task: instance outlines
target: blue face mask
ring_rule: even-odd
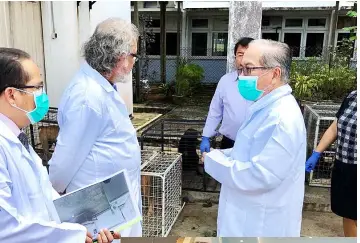
[[[255,101],[257,100],[263,95],[264,91],[262,90],[258,90],[257,87],[258,76],[238,76],[238,89],[241,95],[247,100],[251,101]]]
[[[44,118],[47,113],[49,109],[49,101],[48,97],[46,93],[42,91],[33,93],[22,90],[17,89],[18,91],[33,95],[35,104],[35,109],[31,111],[27,111],[20,108],[15,105],[12,105],[16,108],[20,110],[25,112],[27,116],[31,123],[32,124],[34,124],[40,121]]]

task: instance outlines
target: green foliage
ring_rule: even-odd
[[[201,81],[204,77],[204,71],[202,67],[198,65],[190,63],[187,63],[185,59],[181,59],[179,65],[176,75],[176,86],[175,91],[177,95],[186,96],[191,96],[201,85]]]
[[[353,34],[350,38],[351,41],[353,41],[357,39],[356,33],[357,31],[357,26],[353,26],[349,27],[346,27],[342,29],[348,31]],[[347,12],[347,15],[348,17],[357,18],[357,15],[356,8],[354,5],[354,9]]]
[[[161,84],[160,84],[159,88],[161,93],[165,95],[167,97],[171,97],[175,92],[175,82],[169,82],[171,83]]]
[[[329,100],[340,101],[352,90],[356,89],[356,69],[349,68],[347,65],[336,64],[331,69],[328,64],[323,62],[320,60],[314,58],[304,61],[293,61],[291,69],[291,85],[294,91],[295,97],[300,100],[318,101],[319,100]]]

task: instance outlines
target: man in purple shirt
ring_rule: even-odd
[[[221,144],[221,149],[225,149],[233,147],[237,132],[245,118],[246,112],[249,106],[252,102],[246,100],[238,93],[238,83],[237,79],[238,75],[238,71],[243,55],[249,44],[253,39],[248,37],[243,37],[236,44],[234,50],[236,70],[226,74],[220,79],[210,105],[209,111],[203,133],[202,141],[200,146],[201,154],[210,151],[210,138],[217,134],[217,127],[221,121],[219,132],[223,137]]]

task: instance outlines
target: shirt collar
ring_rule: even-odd
[[[17,125],[10,119],[6,116],[4,114],[0,113],[0,121],[2,121],[11,131],[12,132],[16,135],[17,138],[21,132],[21,131]]]
[[[292,90],[292,89],[288,84],[284,84],[286,85],[281,86],[278,88],[277,88],[268,94],[252,104],[249,108],[251,114],[255,113],[256,112],[273,103],[284,96],[291,94]]]
[[[86,62],[84,62],[81,67],[81,68],[85,74],[86,73],[89,76],[93,78],[108,92],[114,91],[114,87],[110,84],[110,82],[103,77],[99,72],[94,69]]]

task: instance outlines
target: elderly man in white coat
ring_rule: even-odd
[[[29,144],[27,136],[21,129],[29,125],[39,122],[46,114],[49,108],[49,100],[44,90],[39,69],[26,52],[17,49],[7,48],[0,48],[0,238],[2,242],[20,243],[51,242],[55,243],[66,242],[93,242],[91,233],[86,233],[86,228],[78,224],[61,223],[52,200],[60,196],[52,187],[46,169],[42,164],[41,160]],[[113,238],[109,231],[105,230],[98,235],[98,243],[112,242]],[[114,236],[119,237],[117,232]]]
[[[304,191],[306,148],[306,130],[300,109],[295,99],[291,94],[292,90],[288,84],[291,61],[291,51],[286,44],[269,40],[255,40],[249,44],[242,61],[242,68],[238,86],[240,94],[246,99],[255,102],[250,106],[246,120],[238,131],[233,149],[221,150],[213,150],[205,155],[205,171],[222,184],[219,205],[217,232],[220,237],[300,237]]]
[[[84,53],[85,61],[63,94],[58,111],[58,122],[60,129],[55,150],[49,164],[49,176],[54,188],[60,193],[68,193],[101,180],[123,169],[127,170],[135,199],[141,213],[140,173],[141,157],[136,132],[130,120],[126,106],[116,89],[116,82],[123,82],[125,76],[130,73],[137,58],[137,43],[139,35],[137,28],[129,22],[115,18],[110,18],[100,23],[93,34],[84,46]],[[120,232],[123,237],[142,237],[141,221],[129,228]]]

